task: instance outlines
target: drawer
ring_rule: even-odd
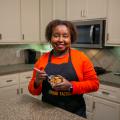
[[[20,83],[25,83],[29,81],[30,80],[31,80],[33,72],[31,71],[26,72],[20,73]]]
[[[17,74],[12,74],[8,75],[0,76],[0,87],[2,87],[14,85],[18,84],[19,86],[19,75]]]
[[[100,85],[100,87],[98,91],[94,93],[94,97],[95,96],[106,99],[112,101],[119,102],[120,104],[120,88],[118,88],[106,85]]]

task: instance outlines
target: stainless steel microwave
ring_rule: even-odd
[[[106,21],[104,20],[91,20],[87,21],[77,21],[72,23],[74,24],[77,31],[78,37],[78,38],[75,44],[72,45],[72,47],[76,47],[87,48],[103,48],[105,39],[105,25]]]

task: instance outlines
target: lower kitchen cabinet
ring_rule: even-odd
[[[93,94],[85,94],[84,97],[86,105],[86,109],[88,112],[92,112],[93,110]]]
[[[12,86],[1,88],[0,89],[0,100],[9,100],[18,96],[19,94],[19,92],[18,85],[14,85]]]
[[[22,95],[27,94],[37,99],[41,100],[41,95],[37,96],[33,96],[33,95],[29,93],[28,88],[29,81],[31,80],[32,76],[32,71],[26,71],[28,72],[23,72],[14,74],[4,75],[0,76],[0,99],[3,99],[8,100],[14,98],[14,97]]]
[[[20,94],[29,94],[28,88],[28,84],[32,77],[32,71],[27,71],[29,72],[23,72],[19,74],[20,84]]]
[[[18,96],[19,94],[19,78],[18,74],[9,74],[11,75],[6,75],[0,76],[0,99],[3,99],[6,100],[4,99],[8,100],[13,98],[14,97]]]
[[[41,95],[37,96],[35,96],[31,94],[30,93],[28,90],[28,85],[30,80],[31,80],[33,72],[31,71],[27,71],[29,72],[23,72],[19,74],[20,82],[20,90],[19,88],[20,92],[20,96],[21,95],[27,94],[37,99],[41,99]]]
[[[94,105],[93,116],[93,120],[120,120],[120,104],[113,102],[103,99],[95,97],[94,100]]]
[[[84,97],[86,105],[86,111],[87,119],[89,120],[93,120],[93,94],[84,94]]]
[[[120,120],[120,88],[115,87],[106,85],[100,85],[100,89],[96,92],[94,93],[94,97],[93,102],[94,100],[93,109],[93,120]]]
[[[84,96],[86,104],[86,109],[87,119],[90,120],[120,120],[120,91],[119,93],[120,89],[120,88],[110,86],[106,85],[100,84],[100,87],[98,91],[96,92],[95,92],[88,94],[84,94]]]

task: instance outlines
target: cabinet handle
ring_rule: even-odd
[[[27,75],[26,79],[30,79],[32,77],[28,76]]]
[[[6,80],[6,82],[12,82],[14,80]]]
[[[20,94],[18,87],[17,89],[17,93],[19,96],[19,92]]]
[[[22,38],[24,41],[24,34],[22,34]]]
[[[2,34],[0,32],[0,40],[2,40]]]
[[[102,94],[109,95],[111,93],[104,91],[102,91]]]
[[[109,33],[107,33],[107,42],[109,39]]]
[[[83,17],[86,17],[86,13],[85,15],[86,11],[84,9],[83,12]]]
[[[21,94],[23,94],[23,88],[21,88]]]
[[[83,14],[82,9],[80,15],[81,13],[81,17],[83,17]]]
[[[93,102],[93,111],[95,108],[95,102]]]

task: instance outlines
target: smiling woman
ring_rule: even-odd
[[[71,42],[70,38],[70,34],[68,28],[66,26],[62,25],[58,25],[54,30],[54,31],[51,38],[51,43],[54,49],[54,50],[53,54],[56,55],[58,54],[59,57],[59,54],[63,54],[67,52],[69,50]]]
[[[35,68],[39,69],[41,71],[37,72],[38,71],[34,69],[33,74],[33,76],[29,84],[29,91],[34,95],[38,95],[42,92],[42,101],[49,103],[62,108],[66,110],[74,113],[83,117],[86,117],[86,107],[85,102],[83,96],[84,93],[92,92],[98,90],[99,84],[99,82],[95,71],[92,63],[82,51],[75,50],[71,48],[71,44],[76,41],[77,36],[76,31],[72,23],[68,21],[60,20],[52,20],[47,26],[45,35],[47,40],[49,41],[53,48],[50,52],[48,52],[41,56],[35,64]],[[50,76],[53,75],[60,75],[62,78],[62,82],[56,83],[55,83],[53,87],[47,79],[49,78],[46,76]]]
[[[53,52],[54,50],[53,54],[57,55],[58,53],[58,56],[66,53],[68,52],[71,45],[71,42],[72,44],[75,40],[76,41],[77,34],[76,33],[74,26],[73,27],[72,23],[58,20],[57,20],[50,22],[47,27],[46,30],[46,38],[49,42],[50,40],[50,42],[54,49]]]

